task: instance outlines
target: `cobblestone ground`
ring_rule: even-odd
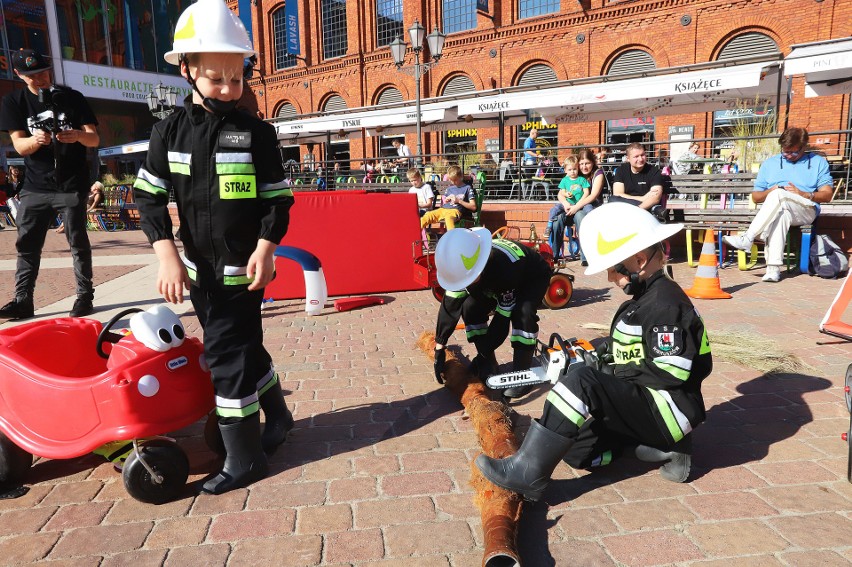
[[[281,374],[297,422],[289,442],[272,458],[272,475],[249,488],[216,497],[195,495],[189,486],[179,500],[162,506],[144,505],[128,497],[118,473],[94,455],[65,461],[38,460],[32,470],[29,493],[20,499],[0,501],[0,565],[169,565],[479,566],[482,560],[482,530],[468,481],[478,442],[457,401],[434,381],[430,361],[413,345],[420,332],[433,329],[437,306],[428,291],[385,294],[386,304],[343,313],[327,307],[321,316],[307,317],[299,301],[276,301],[265,312],[266,343]],[[784,372],[770,376],[717,357],[713,374],[704,382],[708,421],[696,430],[693,472],[687,484],[665,482],[653,467],[625,458],[593,473],[560,466],[541,503],[524,506],[519,537],[524,566],[573,565],[668,565],[697,566],[846,565],[852,562],[852,487],[846,479],[848,445],[839,438],[850,426],[841,388],[846,367],[852,360],[852,345],[817,333],[818,324],[841,283],[796,275],[777,284],[760,283],[763,269],[743,273],[731,268],[721,271],[722,283],[734,299],[695,302],[713,336],[739,331],[801,358],[811,369],[800,373]],[[568,309],[540,312],[542,333],[597,338],[601,332],[582,327],[587,323],[607,324],[624,295],[599,276],[585,277],[578,271],[574,298]],[[192,482],[215,470],[217,463],[201,439],[201,423],[175,434],[190,457]],[[140,233],[92,233],[97,254],[149,254],[150,249]],[[37,301],[50,302],[49,294],[69,295],[70,270],[43,270]],[[520,433],[540,414],[546,392],[542,387],[513,407]],[[0,260],[14,258],[13,235],[0,233]],[[675,261],[674,276],[685,287],[691,286],[694,270]],[[95,270],[100,282],[135,269]],[[63,240],[49,236],[49,254],[62,255]],[[459,331],[453,339],[463,357],[471,353]],[[508,346],[497,352],[502,363],[512,360]],[[0,286],[7,291],[10,272],[0,272]],[[197,333],[197,323],[186,317],[189,332]],[[63,280],[53,290],[41,282]]]

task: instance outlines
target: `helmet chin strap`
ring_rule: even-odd
[[[192,77],[187,56],[183,55],[180,60],[185,64],[187,73],[186,79],[193,89],[202,99],[202,105],[211,112],[218,115],[223,115],[228,113],[235,109],[238,102],[237,100],[227,101],[223,101],[205,96],[198,88],[195,81]]]
[[[616,272],[628,278],[629,282],[623,287],[623,291],[628,295],[633,296],[640,294],[645,291],[646,285],[646,281],[640,279],[639,274],[650,262],[656,255],[659,251],[659,246],[655,246],[653,252],[643,266],[639,267],[639,270],[635,272],[630,272],[623,263],[616,264],[613,268]]]

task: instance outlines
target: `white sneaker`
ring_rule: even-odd
[[[733,248],[745,251],[749,251],[753,244],[753,240],[748,238],[745,234],[740,235],[732,236],[723,236],[723,241],[729,246]]]
[[[762,279],[762,281],[767,282],[779,282],[781,278],[780,270],[780,266],[768,265],[766,271],[766,273]]]

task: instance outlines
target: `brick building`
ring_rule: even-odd
[[[778,58],[788,55],[795,44],[852,36],[852,1],[839,0],[517,0],[417,2],[410,0],[317,0],[298,2],[296,19],[287,16],[287,1],[256,0],[256,4],[231,2],[233,9],[251,9],[255,44],[259,50],[259,72],[251,81],[260,111],[268,117],[287,117],[415,99],[413,76],[397,71],[388,46],[397,34],[408,42],[407,30],[416,18],[429,31],[436,27],[447,34],[441,62],[422,78],[422,99],[446,95],[674,67],[759,55]],[[552,145],[600,144],[668,139],[670,128],[697,138],[717,136],[727,117],[724,111],[664,116],[626,116],[547,128],[533,112],[522,126],[505,127],[502,138],[495,127],[424,133],[423,153],[441,153],[455,148],[484,150],[500,138],[505,149],[519,147],[532,125],[544,126],[539,136]],[[743,101],[740,115],[783,114],[789,85],[789,123],[808,127],[812,131],[843,130],[850,126],[849,94],[807,99],[803,96],[804,79],[800,76],[784,81],[781,99],[775,108],[748,108],[748,101]],[[379,156],[390,148],[389,138],[364,132],[332,144],[329,158],[353,159]],[[299,57],[286,52],[287,25],[298,29]],[[838,149],[837,135],[827,135],[811,142]],[[305,146],[285,148],[285,155],[297,160],[308,151]],[[410,148],[417,147],[414,133],[404,135]],[[489,10],[477,12],[477,4]]]

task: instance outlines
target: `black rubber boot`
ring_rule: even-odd
[[[670,451],[665,451],[652,447],[644,445],[637,446],[635,452],[636,458],[645,462],[661,462],[668,461],[660,469],[660,473],[665,479],[673,482],[682,483],[686,481],[689,475],[691,467],[691,457],[692,449],[691,434],[688,434],[673,446]]]
[[[204,483],[201,491],[211,494],[221,494],[237,488],[242,488],[266,477],[268,473],[268,463],[261,444],[260,419],[259,413],[250,416],[231,423],[220,421],[219,426],[226,454],[223,470],[216,476]]]
[[[533,419],[524,441],[516,453],[504,459],[493,459],[483,454],[476,458],[476,465],[485,477],[495,484],[505,489],[521,494],[526,501],[538,501],[548,484],[552,473],[557,465],[572,446],[574,441],[549,430]]]
[[[487,378],[497,373],[498,365],[494,351],[491,352],[480,352],[471,362],[468,368],[468,371],[476,376],[484,383]]]
[[[270,455],[274,453],[280,445],[285,442],[288,434],[294,425],[294,420],[292,415],[285,403],[280,383],[278,380],[258,399],[265,418],[265,423],[262,435],[262,445],[264,452]]]
[[[515,348],[513,351],[513,371],[528,370],[531,366],[534,353],[533,349],[521,349]],[[529,393],[534,388],[534,384],[509,388],[503,391],[503,397],[510,399],[519,398]]]

